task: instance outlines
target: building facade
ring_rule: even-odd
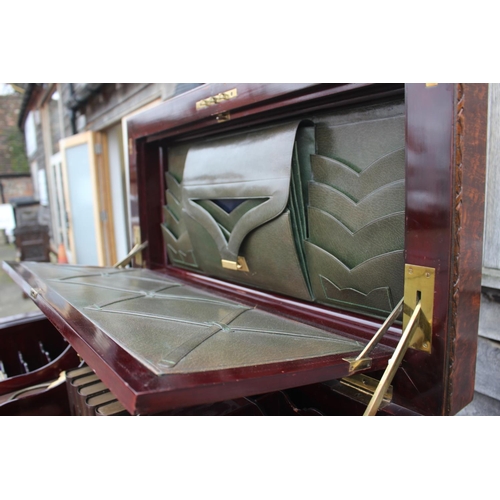
[[[40,223],[49,225],[51,237],[54,247],[64,246],[69,262],[74,264],[111,266],[125,256],[133,244],[130,226],[130,202],[127,140],[127,121],[130,117],[198,84],[181,84],[137,83],[131,84],[58,83],[54,84],[29,84],[25,92],[18,124],[26,138],[26,150],[33,180],[35,196],[40,200]]]

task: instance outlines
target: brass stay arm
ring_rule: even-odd
[[[350,362],[349,371],[353,372],[363,368],[371,366],[371,359],[369,355],[373,350],[403,310],[404,298],[403,297],[370,341],[356,358],[346,358],[345,360]]]
[[[418,325],[422,308],[421,302],[418,302],[397,346],[392,356],[388,362],[388,365],[367,407],[363,416],[372,416],[376,415],[385,393],[392,381],[404,357],[412,339],[412,337]]]
[[[138,242],[125,257],[114,265],[113,267],[116,268],[121,268],[128,264],[136,254],[140,252],[145,249],[148,245],[148,241],[146,241],[140,244]]]

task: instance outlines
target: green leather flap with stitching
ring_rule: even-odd
[[[308,181],[310,177],[310,158],[314,151],[314,128],[308,120],[290,123],[172,148],[169,155],[174,165],[174,170],[166,175],[167,190],[162,229],[170,260],[183,267],[196,267],[208,275],[312,301],[305,263],[305,252],[303,247],[307,223],[305,211]],[[237,262],[238,257],[244,257],[249,271],[244,272],[224,267],[222,261]]]
[[[290,188],[292,159],[299,122],[288,124],[218,140],[192,145],[187,155],[182,186],[183,210],[192,218],[204,226],[215,242],[222,259],[236,261],[244,238],[253,230],[281,214],[288,204]],[[222,200],[231,200],[234,204],[239,203],[237,218],[233,217],[230,222],[231,230],[227,225],[223,226],[228,232],[224,233],[213,213],[224,211],[220,206]],[[233,215],[235,211],[231,211],[228,215]]]

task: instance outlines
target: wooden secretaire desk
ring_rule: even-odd
[[[35,263],[6,264],[6,268],[129,414],[304,414],[353,415],[366,413],[444,415],[454,414],[470,402],[473,396],[480,290],[486,138],[487,84],[206,84],[136,116],[129,123],[130,190],[133,243],[148,243],[131,268],[83,268]],[[394,322],[370,343],[389,315]]]

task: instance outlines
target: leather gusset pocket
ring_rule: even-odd
[[[189,148],[185,145],[169,148],[168,155],[169,171],[165,173],[165,178],[166,188],[165,195],[167,204],[163,208],[163,224],[161,224],[161,228],[169,261],[178,266],[190,269],[198,269],[198,264],[194,255],[190,238],[185,225],[182,209],[182,183],[185,161],[187,154]]]
[[[350,197],[353,201],[358,202],[379,188],[398,180],[404,180],[405,173],[403,168],[405,160],[405,149],[401,148],[385,155],[375,161],[362,172],[336,159],[318,155],[312,155],[311,160],[312,177],[314,181],[330,186]]]
[[[165,225],[177,239],[182,233],[186,231],[185,225],[182,219],[178,219],[173,213],[169,205],[163,207],[163,216]]]
[[[176,179],[175,176],[168,172],[165,172],[165,180],[168,190],[179,203],[181,202],[182,198],[182,189],[181,182]]]
[[[175,198],[175,197],[169,189],[167,189],[166,192],[166,198],[167,206],[177,220],[181,220],[182,218],[182,205],[180,201]]]
[[[192,268],[198,268],[198,264],[194,255],[192,248],[192,244],[187,231],[182,232],[178,238],[162,223],[161,228],[169,260],[177,265]]]
[[[310,232],[309,241],[335,256],[349,268],[353,268],[367,260],[382,254],[402,249],[404,245],[404,212],[384,216],[374,220],[354,232],[350,230],[333,216],[314,207],[308,208]]]
[[[361,311],[369,314],[386,313],[392,310],[403,294],[403,282],[401,278],[404,267],[404,250],[399,250],[376,256],[352,268],[348,267],[333,255],[310,242],[306,242],[305,246],[308,265],[310,272],[311,282],[317,301],[343,308]]]
[[[334,145],[333,149],[318,147],[321,153],[341,155],[342,159],[315,154],[311,158],[312,179],[309,183],[308,224],[309,235],[305,244],[307,267],[314,297],[318,301],[342,308],[374,315],[384,315],[392,310],[403,294],[404,247],[405,225],[404,148],[393,148],[397,143],[396,136],[360,153],[356,148],[363,136],[350,136],[347,131],[376,131],[376,123],[348,125],[320,131]],[[390,120],[381,127],[394,128],[397,121]],[[373,142],[375,138],[366,136],[368,142]]]
[[[311,296],[303,273],[295,247],[289,211],[285,210],[281,215],[248,234],[241,245],[240,253],[245,259],[250,270],[248,273],[229,270],[222,267],[219,250],[215,242],[205,227],[197,220],[186,214],[185,221],[187,229],[190,235],[196,259],[200,267],[206,274],[229,281],[243,284],[311,301]]]
[[[405,187],[404,180],[397,180],[381,187],[373,191],[358,202],[353,201],[350,197],[330,186],[313,181],[309,182],[309,200],[310,206],[327,213],[334,217],[346,227],[353,232],[360,230],[362,227],[379,218],[395,213],[400,212],[405,203]]]

